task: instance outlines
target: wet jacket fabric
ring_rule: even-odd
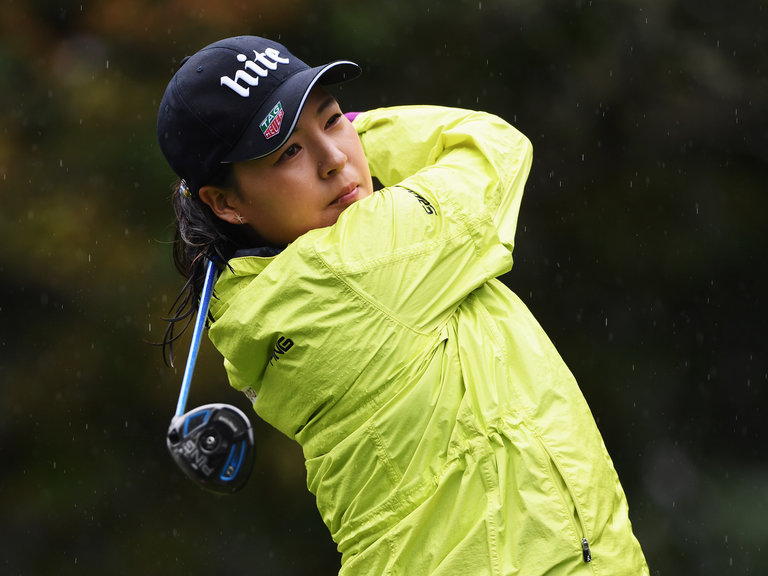
[[[303,446],[309,488],[342,556],[341,575],[410,575],[428,576],[648,574],[642,552],[632,533],[624,493],[588,407],[574,379],[536,320],[518,297],[496,278],[511,269],[516,222],[532,155],[530,141],[496,116],[454,109],[416,106],[374,110],[354,119],[373,174],[387,187],[347,208],[336,224],[303,235],[275,257],[235,257],[216,283],[210,338],[223,355],[231,385],[249,396],[258,415]]]

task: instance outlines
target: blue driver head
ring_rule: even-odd
[[[250,422],[243,412],[232,405],[217,403],[200,406],[172,419],[167,436],[167,445],[172,457],[187,476],[204,488],[219,493],[232,493],[242,488],[248,480],[253,466],[254,452],[254,437]]]

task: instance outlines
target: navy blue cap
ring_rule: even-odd
[[[354,62],[339,60],[319,67],[311,67],[293,55],[280,43],[256,36],[240,36],[219,41],[204,48],[185,60],[168,85],[159,108],[157,132],[161,149],[171,167],[194,194],[219,170],[221,164],[261,158],[280,148],[292,133],[309,92],[316,84],[327,85],[336,84],[358,77],[362,71]]]

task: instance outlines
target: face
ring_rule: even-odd
[[[372,194],[373,188],[369,167],[356,131],[349,120],[343,115],[337,102],[324,89],[317,87],[310,93],[293,133],[281,148],[264,158],[233,164],[238,189],[227,193],[226,201],[233,211],[226,215],[231,222],[251,226],[258,235],[271,243],[279,245],[288,244],[309,230],[333,225],[345,209],[355,202]]]

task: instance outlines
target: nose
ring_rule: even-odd
[[[333,142],[327,142],[322,148],[322,152],[318,162],[318,170],[321,178],[327,178],[342,170],[346,164],[348,157],[340,147]]]

